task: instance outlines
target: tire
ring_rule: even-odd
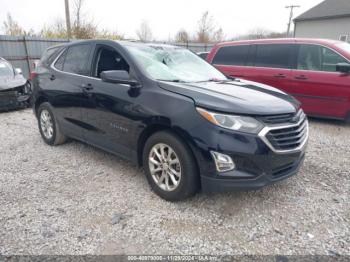
[[[54,146],[62,144],[66,142],[67,138],[60,130],[59,125],[53,113],[53,112],[52,108],[50,104],[46,102],[45,102],[39,106],[38,113],[38,125],[41,136],[46,144]],[[44,119],[44,114],[49,124],[45,126],[45,121],[42,121],[42,116]],[[51,132],[47,131],[49,130],[50,123],[51,124],[52,130]]]
[[[148,182],[152,190],[160,197],[168,201],[178,201],[186,199],[194,195],[199,188],[199,178],[196,163],[191,151],[185,143],[177,136],[170,132],[163,131],[153,134],[146,142],[143,152],[143,164]],[[165,153],[162,158],[161,154],[162,148]],[[159,157],[160,155],[163,160],[162,162]],[[155,153],[157,150],[158,154]]]
[[[350,124],[350,113],[349,111],[345,120],[346,123],[349,124]]]

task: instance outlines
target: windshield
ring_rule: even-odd
[[[0,77],[7,77],[14,76],[14,72],[12,66],[8,63],[5,61],[1,61],[0,59]]]
[[[129,45],[125,47],[127,48],[140,66],[142,66],[150,76],[154,79],[165,81],[186,82],[217,81],[221,81],[227,79],[222,73],[193,53],[186,49],[174,47],[145,46]]]
[[[345,42],[343,43],[337,44],[337,46],[346,52],[350,55],[350,44]]]

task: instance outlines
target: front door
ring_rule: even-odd
[[[332,50],[326,47],[312,44],[302,44],[299,46],[296,70],[293,70],[293,90],[292,95],[294,96],[300,101],[305,112],[311,115],[329,116],[341,118],[345,118],[348,110],[348,97],[350,97],[350,75],[338,72],[336,72],[336,63],[349,63],[344,57]]]
[[[135,98],[132,93],[129,85],[103,82],[100,78],[100,72],[112,70],[124,70],[130,73],[131,69],[129,65],[126,61],[115,48],[105,45],[97,45],[95,49],[91,77],[89,80],[89,90],[85,93],[89,98],[83,106],[82,110],[85,124],[84,137],[86,141],[97,146],[126,157],[130,158],[132,152],[130,147],[131,143],[131,139],[133,132],[133,113],[135,110],[134,102]]]

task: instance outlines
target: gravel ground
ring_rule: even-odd
[[[200,194],[190,200],[179,203],[167,203],[151,192],[141,170],[115,156],[78,142],[71,142],[58,147],[51,147],[44,144],[38,132],[36,120],[31,110],[0,113],[0,255],[21,254],[207,254],[350,254],[350,208],[349,203],[350,181],[350,126],[332,121],[311,120],[310,141],[305,163],[299,175],[259,191],[239,192],[211,195]]]

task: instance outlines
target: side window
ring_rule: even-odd
[[[293,51],[294,45],[288,44],[265,44],[261,45],[257,45],[255,61],[255,66],[259,67],[280,68],[291,68],[291,63],[292,65],[291,59],[291,55]]]
[[[87,44],[83,44],[75,46],[69,47],[66,53],[65,60],[63,66],[63,71],[71,73],[73,73],[81,75],[88,75],[89,73],[89,64],[88,66],[91,47],[91,46]]]
[[[224,65],[245,65],[249,49],[249,45],[240,45],[236,46],[225,46],[220,48],[217,52],[213,60],[213,64]]]
[[[328,48],[322,46],[314,45],[300,45],[298,57],[297,69],[302,70],[321,71],[332,72],[336,72],[336,64],[341,63],[348,63],[348,61],[344,58],[332,50]]]
[[[54,65],[55,68],[62,71],[63,69],[63,67],[64,61],[66,57],[67,51],[65,51],[57,60]]]
[[[100,78],[100,76],[101,72],[105,71],[116,70],[123,70],[128,72],[130,71],[130,67],[126,61],[117,51],[110,47],[106,46],[101,46],[101,45],[97,47],[94,59],[93,65],[94,71],[93,76],[99,78]]]
[[[339,63],[349,63],[346,59],[332,50],[324,47],[322,47],[322,58],[323,56],[322,63],[322,71],[332,72],[336,72],[336,65]]]
[[[247,56],[246,62],[246,66],[254,66],[255,55],[256,53],[257,45],[250,45],[249,50]]]
[[[297,62],[297,69],[302,70],[304,70],[321,71],[322,67],[321,65],[322,63],[321,59],[322,59],[321,51],[321,46],[313,45],[300,45]]]
[[[52,47],[54,48],[50,48],[45,51],[42,56],[40,62],[41,60],[41,63],[47,66],[51,64],[54,60],[57,57],[54,54],[61,48],[59,47]]]

